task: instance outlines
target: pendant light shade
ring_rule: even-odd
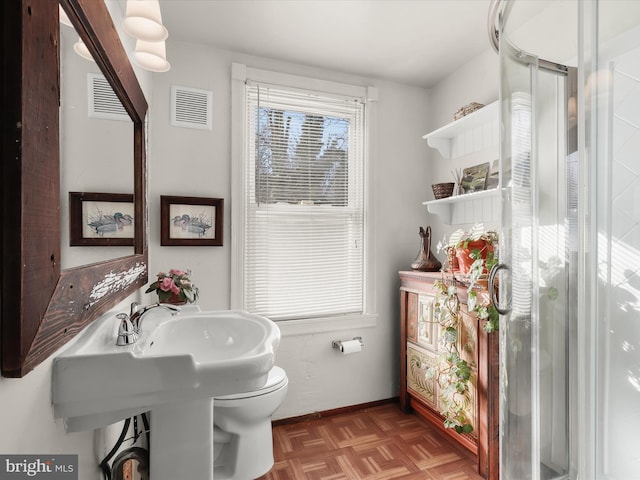
[[[166,47],[164,41],[156,42],[150,42],[142,40],[137,40],[135,52],[131,54],[133,61],[144,69],[155,72],[165,72],[170,69],[170,65],[166,58]]]
[[[123,30],[128,34],[137,39],[149,42],[159,42],[165,40],[168,36],[168,32],[162,22],[159,0],[127,0],[126,15],[122,23]]]
[[[73,48],[76,53],[83,58],[90,61],[95,61],[92,55],[80,37],[77,42],[74,44]]]

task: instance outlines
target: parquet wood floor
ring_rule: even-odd
[[[273,430],[275,463],[272,470],[258,480],[388,480],[392,479],[413,480],[479,480],[483,478],[477,474],[475,458],[472,454],[443,437],[437,430],[419,417],[403,413],[395,402],[374,407],[318,419],[276,426]]]

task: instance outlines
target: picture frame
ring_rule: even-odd
[[[134,216],[134,198],[132,194],[85,192],[69,192],[69,220],[70,246],[134,246],[134,235],[135,231]]]
[[[183,196],[172,196],[162,195],[161,200],[161,246],[223,246],[224,206],[224,199],[220,198],[193,197]]]
[[[498,188],[499,182],[499,160],[497,159],[493,161],[486,180],[485,189],[488,190]]]
[[[487,162],[473,166],[465,168],[463,172],[461,184],[464,189],[465,193],[481,191],[485,190],[486,182],[491,163]]]

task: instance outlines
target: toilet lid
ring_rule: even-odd
[[[269,371],[267,380],[264,386],[259,389],[247,392],[216,397],[215,400],[228,400],[254,397],[266,394],[278,389],[285,385],[288,381],[285,371],[281,367],[275,366]]]

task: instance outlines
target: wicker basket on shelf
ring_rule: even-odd
[[[485,106],[484,105],[476,102],[471,103],[466,105],[462,107],[456,112],[455,112],[453,116],[454,120],[458,120],[471,113]]]
[[[455,183],[451,182],[445,183],[432,184],[432,188],[435,198],[435,199],[439,199],[449,197],[452,195]]]

